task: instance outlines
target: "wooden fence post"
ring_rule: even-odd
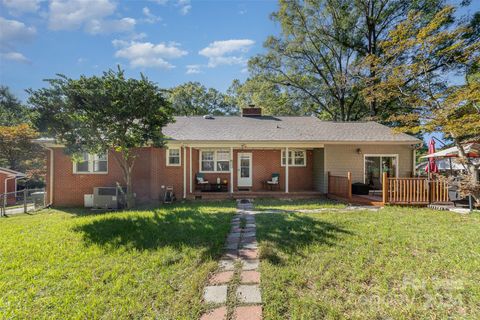
[[[24,213],[27,213],[28,209],[27,211],[27,188],[24,188],[23,191],[23,201],[24,209]]]
[[[349,172],[347,174],[347,192],[348,198],[351,202],[352,198],[352,174],[353,173]]]
[[[382,181],[382,198],[383,204],[386,204],[388,201],[388,177],[386,172],[383,172]]]

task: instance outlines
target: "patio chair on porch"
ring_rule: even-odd
[[[263,182],[265,186],[270,188],[270,190],[274,191],[274,188],[280,188],[279,182],[280,174],[278,173],[273,173],[270,180],[265,181]]]
[[[205,178],[203,173],[196,173],[196,184],[197,188],[195,189],[200,189],[201,191],[205,191],[205,187],[209,185],[209,182],[203,179]]]

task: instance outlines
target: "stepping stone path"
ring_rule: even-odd
[[[203,301],[211,308],[201,316],[200,320],[262,320],[262,302],[260,286],[259,258],[258,245],[256,238],[256,229],[255,218],[251,201],[245,200],[240,200],[237,205],[238,210],[231,223],[231,230],[226,240],[223,254],[219,262],[218,270],[208,279],[208,284],[204,289]]]

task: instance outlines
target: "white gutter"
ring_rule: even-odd
[[[183,195],[183,199],[186,199],[187,191],[186,180],[187,182],[187,175],[186,171],[187,167],[186,165],[187,153],[186,146],[183,146],[183,153],[184,151],[183,158]]]
[[[289,193],[289,147],[286,147],[285,156],[286,161],[285,166],[285,182],[286,180],[285,191],[287,193]]]

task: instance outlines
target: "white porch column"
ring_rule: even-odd
[[[289,149],[290,148],[286,147],[285,156],[285,162],[286,160],[285,169],[285,192],[288,193],[289,193]]]
[[[186,197],[187,191],[186,183],[187,179],[186,167],[186,158],[187,160],[186,151],[186,146],[183,146],[183,166],[183,199],[187,198]]]
[[[189,192],[192,193],[192,184],[193,186],[192,177],[192,148],[190,145],[189,150],[189,171],[190,179]]]
[[[233,195],[234,190],[234,185],[233,187],[234,181],[234,177],[233,160],[233,147],[230,147],[230,194],[231,192]]]

